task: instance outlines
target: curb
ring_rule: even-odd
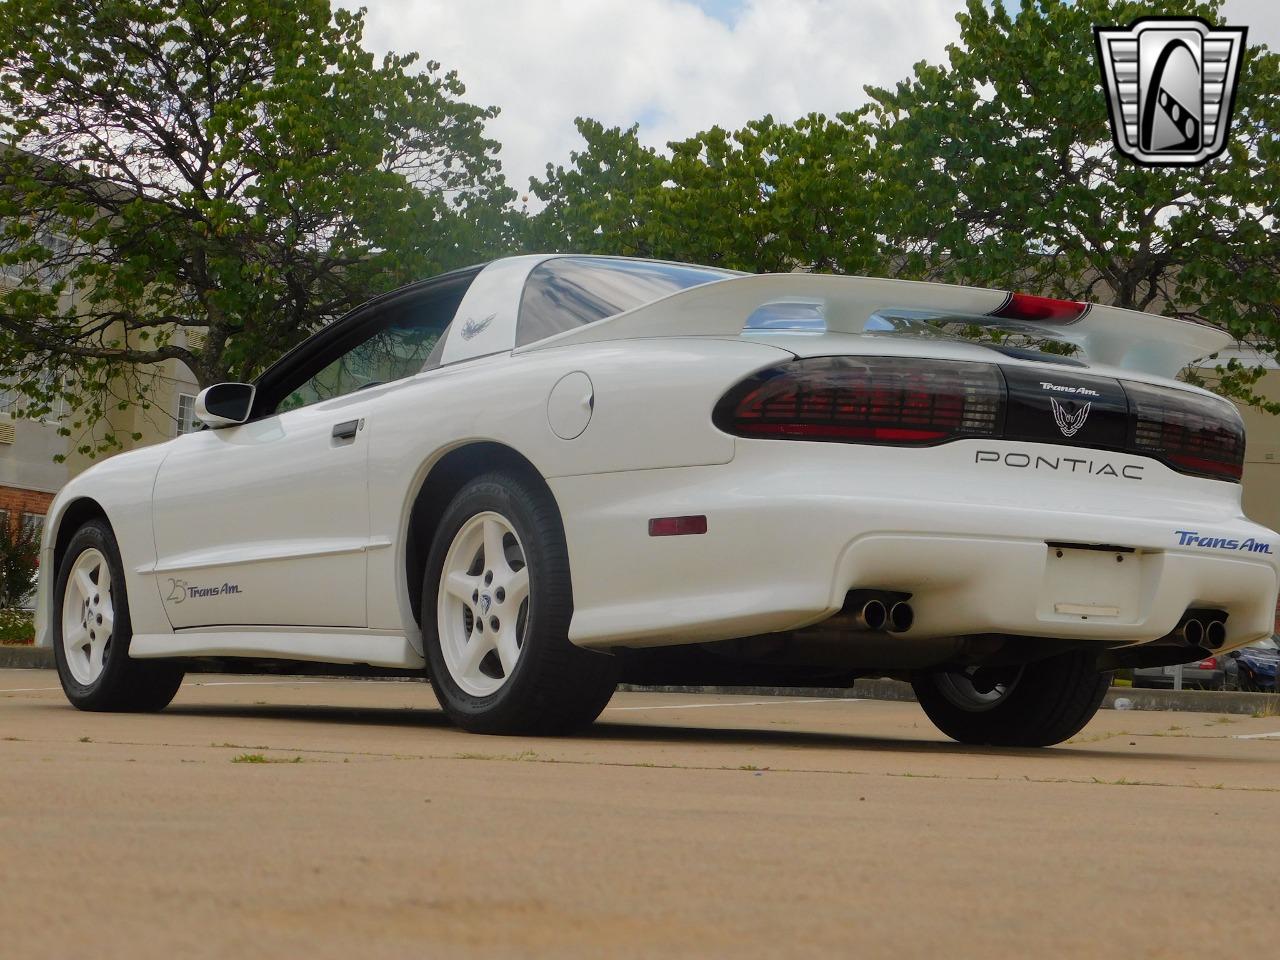
[[[0,646],[0,668],[7,669],[54,669],[54,656],[51,648],[28,646]]]
[[[1280,715],[1280,695],[1250,692],[1185,690],[1181,691],[1119,687],[1111,687],[1104,698],[1102,708],[1109,709],[1252,715]],[[851,688],[795,688],[762,686],[744,687],[709,686],[646,686],[623,684],[618,689],[622,691],[715,695],[739,695],[825,699],[864,699],[906,702],[915,702],[915,697],[910,684],[894,679],[857,680]],[[1128,701],[1126,705],[1116,708],[1116,700]]]

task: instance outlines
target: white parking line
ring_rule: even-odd
[[[194,685],[211,687],[220,686],[289,686],[309,684],[319,684],[352,681],[330,680],[289,680],[285,681],[197,681]]]
[[[608,707],[605,711],[638,711],[692,709],[737,707],[764,706],[786,704],[801,704],[847,702],[861,702],[863,698],[839,698],[797,699],[785,697],[781,697],[776,699],[767,701],[749,701],[685,704],[673,704],[649,706],[626,706]]]
[[[34,692],[61,690],[61,687],[45,687],[43,688],[22,688],[0,689],[0,693]]]
[[[1280,731],[1274,732],[1243,735],[1234,735],[1232,739],[1243,739],[1247,740],[1256,739],[1280,738]]]

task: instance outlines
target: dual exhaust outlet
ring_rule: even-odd
[[[896,601],[886,604],[883,600],[873,598],[865,601],[854,613],[853,618],[858,627],[864,630],[900,633],[908,631],[914,622],[914,612],[908,601]]]
[[[1190,646],[1203,647],[1217,651],[1225,644],[1226,636],[1224,619],[1209,619],[1205,621],[1193,616],[1185,618],[1174,631],[1175,635]]]

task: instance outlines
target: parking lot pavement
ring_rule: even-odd
[[[1104,711],[1072,742],[1046,751],[977,749],[952,744],[935,731],[914,703],[621,693],[590,734],[572,739],[482,738],[449,728],[424,683],[205,676],[189,680],[170,709],[154,716],[84,714],[68,707],[49,671],[0,671],[0,955],[7,957],[130,957],[792,956],[1197,957],[1226,946],[1245,956],[1272,952],[1280,939],[1274,892],[1280,848],[1280,719]]]

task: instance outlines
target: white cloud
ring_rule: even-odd
[[[739,4],[712,0],[704,7],[682,0],[360,0],[369,7],[366,45],[375,52],[415,50],[459,72],[472,102],[498,105],[503,112],[488,129],[503,146],[501,157],[510,183],[523,192],[530,174],[541,176],[547,162],[564,163],[579,141],[572,123],[575,116],[590,116],[612,126],[640,122],[642,140],[656,147],[717,124],[731,128],[768,113],[787,121],[814,110],[832,114],[864,103],[863,84],[890,85],[907,75],[914,61],[942,59],[946,44],[957,37],[960,0],[746,0]]]
[[[1226,0],[1222,10],[1223,20],[1232,25],[1238,26],[1243,25],[1249,28],[1248,40],[1251,45],[1264,43],[1273,51],[1280,50],[1280,4],[1273,0]]]
[[[571,121],[585,115],[611,125],[627,126],[639,120],[641,139],[657,148],[716,124],[732,128],[768,113],[787,121],[814,110],[830,114],[862,105],[865,84],[890,86],[907,76],[916,61],[942,62],[947,44],[959,36],[955,18],[963,0],[514,0],[337,0],[344,5],[369,7],[366,45],[376,52],[414,50],[459,72],[472,102],[498,105],[503,112],[488,128],[502,146],[501,158],[510,183],[523,193],[530,175],[542,175],[546,162],[564,163],[579,141]],[[1280,48],[1280,3],[1275,0],[1226,0],[1224,18],[1251,27],[1250,40]]]

